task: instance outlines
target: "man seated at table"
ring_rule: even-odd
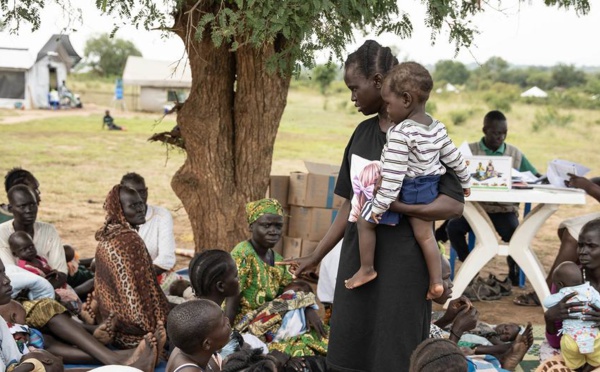
[[[529,171],[537,176],[541,176],[520,150],[505,142],[507,134],[507,119],[501,111],[491,111],[485,115],[483,123],[483,131],[484,135],[479,142],[470,143],[469,147],[474,156],[512,156],[513,168],[522,172]],[[480,202],[480,204],[487,213],[496,230],[504,242],[509,242],[519,223],[518,218],[519,203]],[[449,221],[446,228],[451,245],[457,253],[459,260],[463,261],[468,257],[469,250],[465,235],[472,230],[464,216]],[[518,285],[519,277],[519,267],[509,255],[507,259],[509,270],[509,278],[513,285]]]

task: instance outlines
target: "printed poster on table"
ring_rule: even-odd
[[[471,177],[471,186],[473,189],[488,190],[504,190],[509,191],[511,188],[512,157],[500,156],[471,156],[465,158]]]

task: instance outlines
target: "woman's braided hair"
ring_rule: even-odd
[[[212,250],[207,250],[195,255],[190,262],[189,267],[189,274],[190,282],[196,296],[204,296],[209,295],[218,281],[223,279],[224,275],[226,274],[231,257],[229,253],[218,249],[214,249]]]
[[[392,50],[388,47],[384,47],[374,40],[368,40],[354,52],[349,55],[345,63],[346,70],[351,65],[355,65],[362,74],[367,78],[368,78],[377,73],[384,75],[393,68],[392,67],[398,64],[397,58],[393,55]]]

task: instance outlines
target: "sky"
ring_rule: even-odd
[[[573,64],[577,66],[600,66],[600,44],[594,39],[600,19],[600,4],[593,4],[589,15],[578,17],[574,11],[544,6],[542,0],[502,0],[502,12],[485,5],[485,11],[474,18],[474,23],[480,31],[469,50],[462,49],[456,57],[454,45],[448,42],[448,34],[444,31],[438,36],[435,44],[431,45],[431,33],[423,24],[425,9],[420,0],[399,0],[400,7],[410,15],[414,28],[412,37],[404,40],[394,35],[363,35],[358,33],[354,42],[347,45],[347,52],[353,51],[367,39],[375,39],[385,46],[391,46],[400,51],[399,58],[403,60],[412,60],[425,64],[432,64],[441,59],[455,59],[467,64],[483,63],[492,56],[500,56],[512,64],[550,66],[560,63]],[[138,30],[131,26],[124,26],[116,33],[117,37],[133,41],[145,58],[174,61],[184,55],[183,42],[176,36],[165,38],[160,31]],[[27,24],[22,26],[17,36],[0,33],[0,46],[15,46],[29,48],[36,54],[53,33],[62,33],[69,17],[58,7],[52,4],[42,11],[42,26],[33,34]],[[75,22],[72,27],[78,31],[70,33],[71,42],[78,53],[83,56],[86,39],[111,31],[114,23],[112,18],[100,14],[92,0],[71,0],[82,9],[83,23]],[[323,61],[327,58],[325,53],[316,58]],[[488,0],[490,4],[497,5],[499,0]]]

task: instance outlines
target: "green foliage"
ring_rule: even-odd
[[[95,38],[91,38],[86,41],[84,54],[88,64],[92,67],[95,72],[102,76],[118,76],[122,75],[128,56],[141,56],[141,53],[132,42],[125,40],[116,38],[112,38],[107,34],[103,34]]]
[[[434,101],[429,100],[426,102],[426,106],[425,109],[427,113],[433,116],[436,112],[437,110],[437,106]]]
[[[549,71],[532,70],[526,80],[527,86],[536,86],[542,89],[547,90],[553,88],[553,82],[551,74]]]
[[[455,110],[450,112],[449,114],[451,122],[456,126],[460,126],[464,124],[466,121],[472,117],[474,113],[474,109],[463,109],[459,110]]]
[[[570,114],[561,115],[556,108],[552,106],[548,106],[545,111],[538,111],[535,115],[535,119],[532,124],[532,129],[534,132],[538,132],[549,127],[565,127],[569,125],[574,120],[574,116]]]
[[[599,99],[600,97],[600,74],[595,74],[597,75],[588,76],[588,80],[586,84],[583,89],[586,93],[597,96]]]
[[[299,69],[301,65],[310,66],[314,64],[314,52],[328,49],[338,58],[343,58],[348,42],[353,39],[355,30],[370,31],[377,35],[392,33],[401,37],[408,37],[413,29],[410,15],[401,10],[396,0],[351,0],[347,1],[313,0],[212,0],[197,1],[193,0],[95,0],[96,6],[102,12],[124,20],[129,24],[147,29],[171,30],[174,18],[187,17],[197,20],[197,24],[184,32],[198,39],[210,38],[216,47],[226,45],[232,52],[245,45],[261,48],[266,44],[276,45],[277,54],[269,66],[284,73]],[[423,0],[426,10],[425,25],[430,28],[433,41],[442,30],[447,31],[449,40],[457,49],[470,46],[477,31],[471,22],[472,17],[484,10],[479,0]],[[58,3],[70,14],[73,6],[69,0],[24,0],[18,1],[0,0],[0,10],[8,29],[17,31],[22,21],[29,23],[35,31],[40,25],[40,11],[49,3]],[[573,8],[582,15],[589,11],[589,0],[545,0],[546,4],[567,8]]]
[[[444,80],[452,84],[457,84],[461,85],[465,83],[468,79],[470,74],[465,65],[460,62],[451,60],[440,60],[435,65],[435,69],[433,75],[434,81]]]
[[[315,66],[312,71],[312,79],[318,84],[321,94],[325,95],[329,87],[336,77],[339,70],[339,67],[331,63]]]
[[[513,85],[508,84],[504,83],[493,83],[489,88],[488,92],[484,93],[482,98],[488,105],[491,110],[499,110],[505,112],[511,112],[511,103],[519,99],[519,88]]]
[[[571,65],[559,64],[552,69],[552,78],[554,86],[567,88],[580,85],[584,85],[586,81],[586,76],[584,72],[575,68],[575,66]]]

